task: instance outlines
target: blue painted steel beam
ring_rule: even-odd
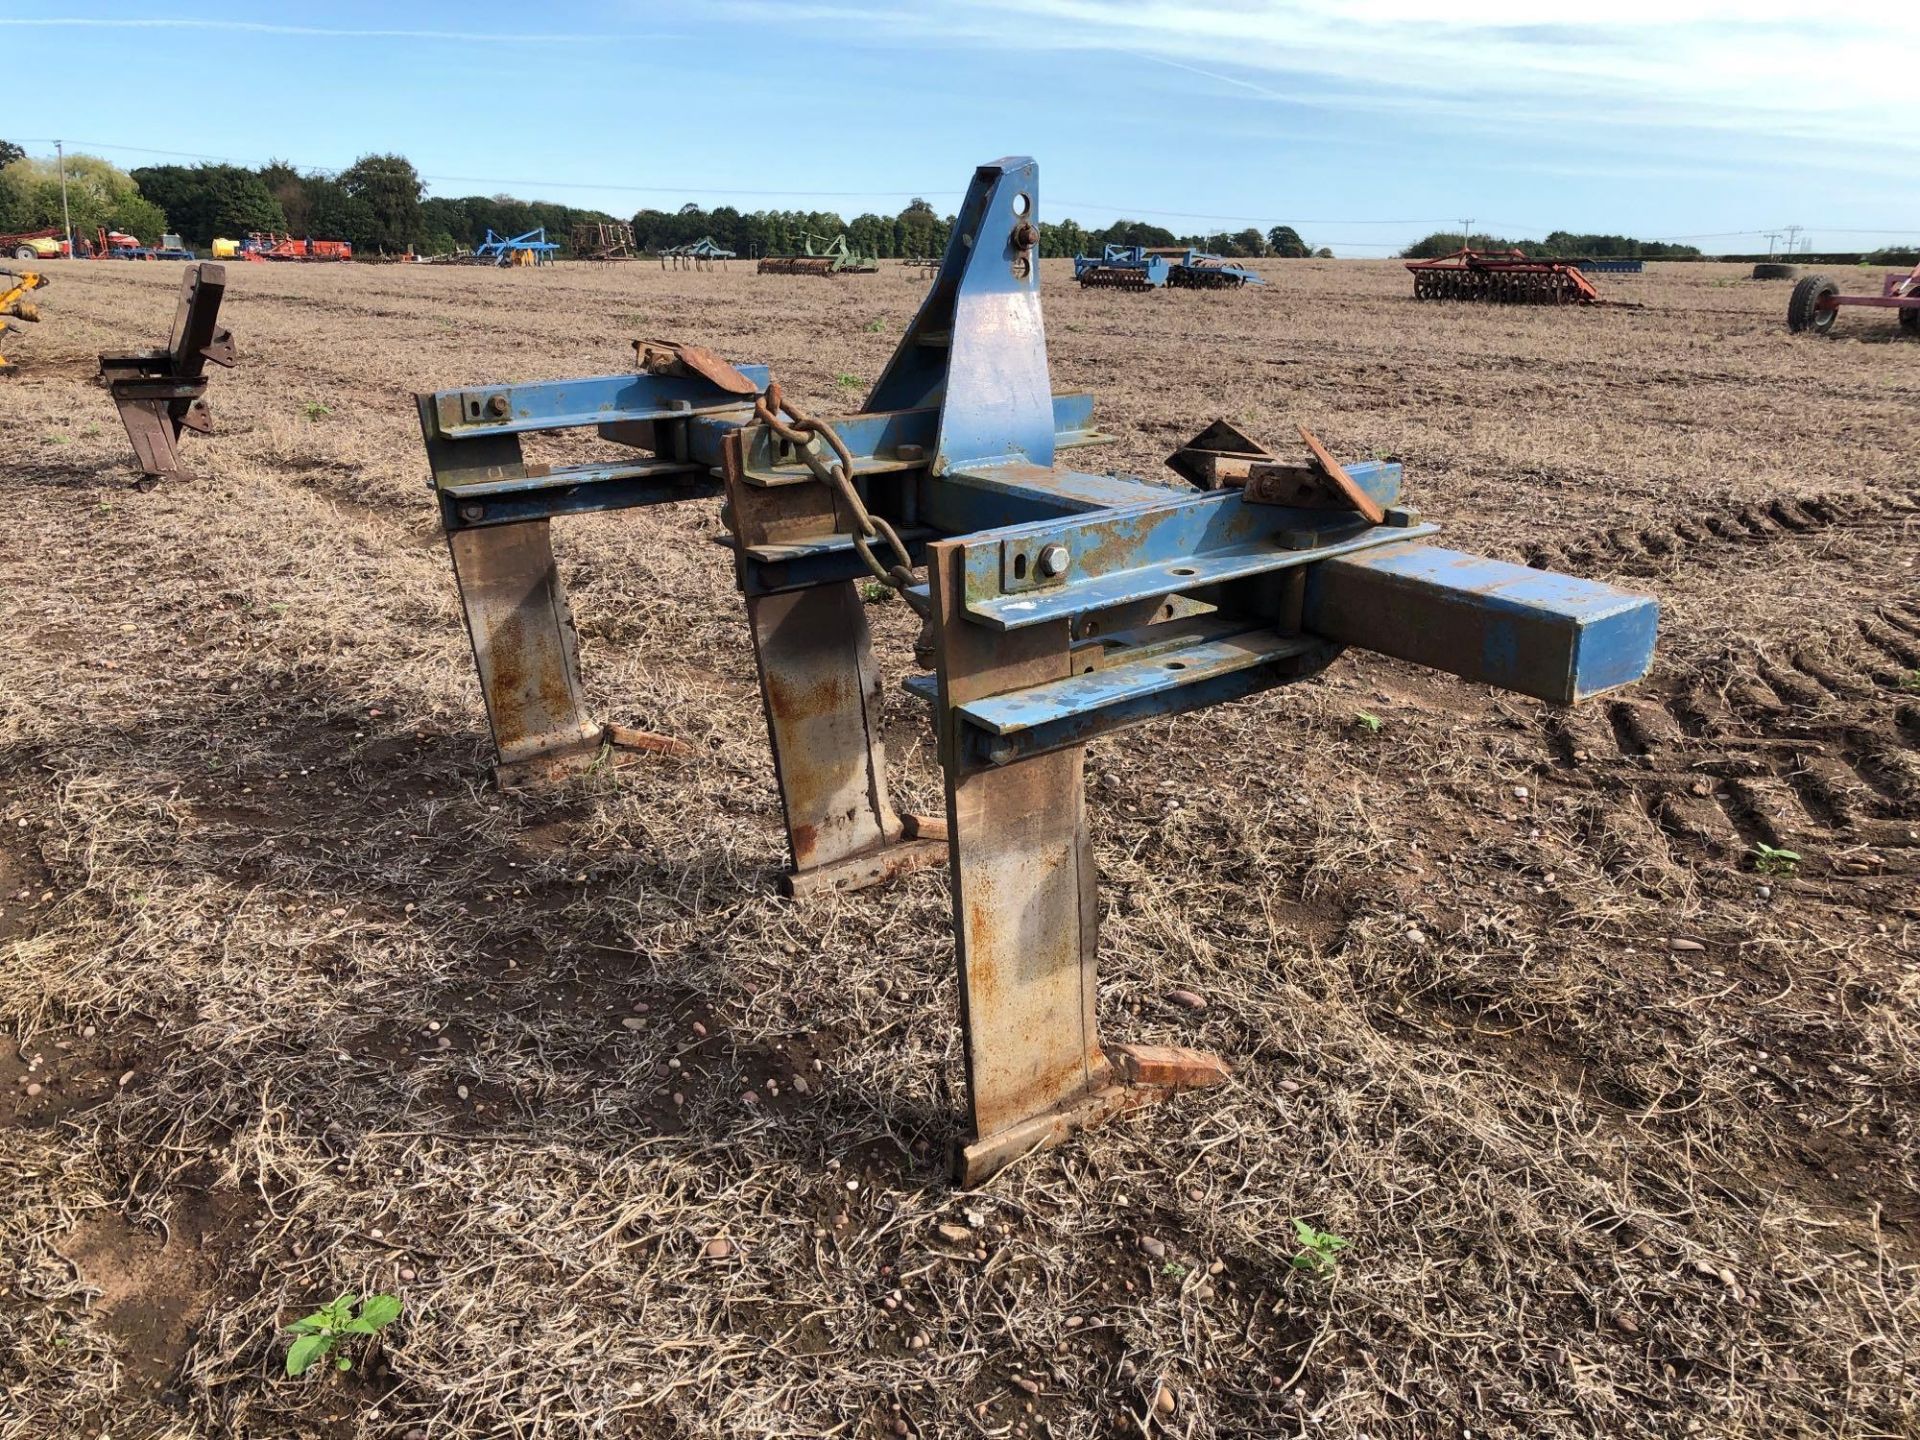
[[[919,514],[947,534],[970,534],[1103,511],[1166,503],[1192,496],[1185,486],[1160,484],[1133,477],[1026,466],[1003,466],[977,472],[955,473],[937,479],[929,477],[919,493]]]
[[[1183,496],[1135,482],[1135,493],[1159,496],[1155,501],[969,535],[965,540],[966,603],[969,617],[994,629],[1019,629],[1136,601],[1313,563],[1330,556],[1432,533],[1436,527],[1416,525],[1410,512],[1390,510],[1388,526],[1369,526],[1351,511],[1249,504],[1237,489]],[[1369,462],[1350,468],[1354,482],[1386,507],[1398,497],[1401,473],[1397,464]],[[1041,558],[1057,546],[1067,551],[1067,565],[1049,576]],[[1027,493],[1044,502],[1052,472],[1043,472]]]
[[[620,421],[683,419],[702,412],[733,411],[743,418],[752,412],[738,397],[697,376],[667,376],[637,373],[443,391],[429,396],[426,413],[430,415],[439,438],[451,441]],[[764,392],[770,376],[766,365],[738,366],[744,376]]]
[[[476,486],[448,486],[439,490],[443,524],[449,532],[566,515],[622,510],[718,496],[723,484],[704,470],[666,462],[643,462],[638,464],[583,466],[572,471]]]
[[[1478,682],[1556,702],[1568,703],[1642,679],[1651,665],[1658,619],[1657,602],[1607,585],[1427,545],[1408,544],[1387,547],[1317,565],[1307,572],[1302,628],[1328,639],[1366,648]]]

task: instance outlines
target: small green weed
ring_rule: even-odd
[[[102,427],[96,422],[90,422],[85,428],[82,433],[88,437],[95,437],[102,433]]]
[[[1189,1272],[1189,1267],[1177,1261],[1167,1260],[1161,1268],[1161,1275],[1176,1282],[1184,1279]]]
[[[1377,734],[1384,726],[1384,721],[1379,717],[1365,710],[1355,712],[1353,719],[1354,724],[1370,733]]]
[[[866,333],[878,333],[882,331],[884,327],[884,323],[881,319],[877,317],[867,323],[863,328]]]
[[[1763,842],[1757,842],[1749,852],[1754,861],[1754,869],[1759,873],[1778,876],[1793,876],[1803,857],[1797,852],[1787,849],[1774,847]]]
[[[1319,1277],[1330,1276],[1336,1269],[1340,1252],[1349,1247],[1350,1241],[1333,1233],[1319,1230],[1306,1220],[1294,1218],[1292,1222],[1300,1248],[1291,1260],[1294,1269],[1308,1272]]]
[[[304,416],[311,422],[317,422],[330,416],[332,412],[328,406],[319,402],[307,402],[303,408]]]
[[[842,389],[847,390],[860,389],[864,382],[857,376],[841,372],[836,378],[836,384]]]
[[[1902,692],[1920,694],[1920,670],[1909,671],[1901,678],[1898,687]]]
[[[48,444],[59,445],[64,445],[72,443],[71,437],[63,434],[54,433],[47,437]]]
[[[897,593],[892,587],[878,581],[867,581],[862,588],[862,597],[867,604],[883,604],[891,602]]]
[[[373,1294],[363,1298],[347,1293],[288,1327],[294,1339],[286,1354],[286,1374],[295,1378],[323,1359],[354,1336],[373,1336],[401,1315],[401,1300],[390,1294]],[[352,1361],[342,1354],[332,1361],[335,1368],[344,1372],[352,1368]]]

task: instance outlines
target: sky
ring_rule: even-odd
[[[402,152],[440,195],[506,193],[628,213],[686,203],[891,213],[918,195],[950,214],[978,163],[1013,153],[1040,161],[1042,217],[1101,225],[1127,215],[1183,233],[1286,224],[1342,255],[1386,255],[1437,228],[1536,238],[1554,229],[1682,240],[1712,252],[1761,252],[1788,225],[1816,250],[1860,250],[1920,236],[1920,29],[1852,6],[1844,17],[1797,0],[1622,0],[1558,7],[1531,0],[1483,0],[1453,8],[1426,0],[791,0],[576,0],[543,4],[330,1],[325,7],[0,2],[8,62],[0,135],[47,154],[55,137],[126,167],[207,158],[338,170],[366,152]]]

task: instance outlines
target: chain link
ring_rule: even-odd
[[[887,518],[871,514],[853,484],[854,464],[849,449],[829,424],[811,416],[786,399],[778,382],[770,382],[765,395],[755,399],[755,417],[792,446],[815,476],[833,490],[850,515],[856,528],[850,533],[856,551],[875,578],[899,591],[916,613],[925,618],[931,613],[929,603],[910,588],[916,583],[909,552]],[[875,540],[883,541],[894,558],[884,563],[871,546]],[[832,451],[831,460],[821,454],[816,438]]]

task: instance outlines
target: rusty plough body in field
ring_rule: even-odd
[[[1100,442],[1089,395],[1051,392],[1039,293],[1037,166],[1011,158],[978,169],[936,280],[880,380],[859,412],[814,420],[786,402],[764,366],[733,366],[694,346],[641,344],[642,372],[571,381],[479,386],[417,397],[420,416],[504,781],[529,783],[593,762],[609,732],[582,712],[573,630],[549,542],[553,517],[723,494],[783,801],[795,892],[864,885],[943,857],[950,866],[971,1114],[954,1168],[968,1183],[1129,1105],[1226,1076],[1222,1062],[1187,1049],[1101,1044],[1095,1020],[1097,894],[1083,783],[1084,745],[1099,735],[1314,676],[1352,644],[1563,704],[1640,678],[1652,659],[1656,605],[1603,585],[1443,549],[1400,496],[1398,464],[1341,465],[1310,439],[1310,463],[1285,464],[1226,424],[1214,424],[1172,460],[1198,492],[1060,465],[1062,451]],[[947,788],[943,822],[901,816],[889,799],[878,721],[881,689],[859,585],[892,584],[925,619],[921,650],[932,671],[904,683],[931,706]],[[523,433],[590,428],[636,452],[615,461],[555,468],[524,463]]]
[[[182,430],[210,434],[213,422],[205,400],[208,362],[230,369],[237,361],[232,335],[217,322],[225,285],[225,267],[219,264],[205,263],[187,266],[169,341],[166,349],[100,355],[100,378],[111,393],[143,473],[143,488],[168,480],[193,478],[182,466],[177,444]]]

